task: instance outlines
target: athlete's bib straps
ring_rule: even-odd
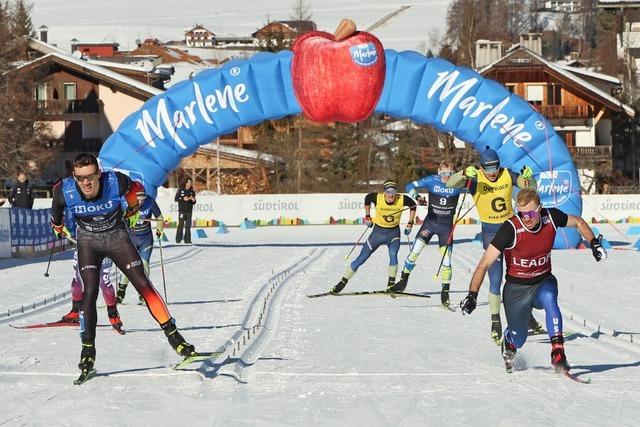
[[[511,175],[507,169],[501,169],[497,181],[491,182],[480,169],[477,177],[477,184],[476,191],[473,197],[481,222],[486,223],[498,224],[503,222],[513,216],[512,198],[513,186]]]
[[[373,222],[377,225],[384,228],[392,228],[399,225],[402,214],[402,210],[404,206],[404,199],[403,195],[398,193],[393,204],[388,204],[385,199],[384,193],[378,193],[376,196],[375,208],[376,212]]]

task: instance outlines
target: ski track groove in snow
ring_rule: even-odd
[[[279,317],[279,309],[285,289],[291,285],[291,281],[297,277],[304,274],[304,269],[311,265],[324,253],[324,249],[312,249],[300,258],[296,259],[285,268],[273,274],[260,289],[249,306],[242,322],[242,327],[238,329],[225,345],[225,353],[212,362],[205,362],[203,369],[207,377],[218,375],[227,375],[243,383],[247,382],[247,368],[255,364],[259,359],[262,351],[278,327]]]
[[[67,289],[60,294],[51,295],[25,304],[21,304],[21,308],[12,308],[3,309],[1,313],[9,313],[9,315],[0,318],[0,324],[23,318],[27,318],[37,313],[45,312],[64,303],[68,303],[71,299],[70,283],[71,281],[71,270],[69,270],[69,274],[67,282]],[[197,255],[202,249],[195,247],[190,247],[187,251],[176,256],[167,258],[164,262],[165,266],[178,262],[189,260],[193,256]],[[113,287],[117,287],[116,274],[117,269],[114,263],[109,276]],[[160,265],[159,261],[150,263],[150,268],[156,267]]]
[[[175,408],[188,408],[189,422],[195,425],[485,425],[635,425],[640,413],[639,353],[633,348],[590,337],[588,331],[568,319],[572,313],[600,323],[600,311],[612,331],[639,332],[633,315],[637,254],[612,250],[606,263],[594,263],[589,251],[553,252],[554,271],[559,278],[560,297],[567,329],[584,334],[567,340],[567,355],[576,372],[594,378],[591,385],[578,384],[554,374],[550,365],[548,336],[532,336],[518,355],[515,373],[505,374],[498,347],[489,339],[488,282],[484,283],[477,310],[470,316],[438,309],[440,284],[432,279],[440,260],[436,245],[429,245],[421,254],[407,290],[431,294],[431,299],[368,296],[307,298],[307,294],[328,291],[340,278],[347,263],[344,258],[349,246],[323,246],[321,255],[298,273],[287,276],[268,311],[278,321],[250,369],[246,369],[246,385],[222,375],[211,381],[200,368],[177,373],[169,368],[178,360],[144,306],[124,305],[120,313],[130,332],[122,337],[102,329],[98,331],[96,366],[100,375],[79,388],[70,384],[77,374],[78,334],[67,330],[22,331],[1,327],[4,344],[0,364],[0,382],[7,404],[0,423],[38,425],[76,423],[80,402],[91,407],[82,422],[100,425],[168,425],[184,422],[184,411]],[[260,247],[226,248],[199,246],[204,250],[166,270],[170,308],[186,338],[201,351],[211,350],[241,329],[252,302],[272,277],[315,248]],[[231,233],[222,237],[262,243],[259,232],[299,237],[296,242],[324,242],[311,234],[319,230],[331,242],[343,242],[338,236],[358,236],[362,228],[343,226],[263,229]],[[452,307],[466,295],[469,280],[483,249],[466,238],[453,249]],[[346,287],[353,291],[381,289],[386,285],[388,254],[383,246],[364,264]],[[23,271],[27,281],[43,274],[42,261]],[[472,238],[480,227],[464,226],[455,231]],[[398,254],[401,265],[409,249],[404,244]],[[56,269],[70,273],[70,259]],[[158,288],[159,269],[156,265],[151,274]],[[184,248],[167,247],[165,256]],[[603,278],[607,272],[615,280],[610,285]]]

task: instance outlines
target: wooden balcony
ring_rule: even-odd
[[[590,147],[567,147],[577,165],[582,162],[584,163],[597,163],[612,162],[612,146],[592,146]]]
[[[550,105],[534,106],[542,115],[551,120],[558,119],[556,120],[571,119],[587,119],[593,117],[592,107],[588,106],[584,106],[580,105],[576,106]]]
[[[89,100],[44,100],[36,101],[40,115],[50,115],[73,114],[83,113],[81,114],[95,113],[99,113],[99,104],[97,100],[87,99]]]

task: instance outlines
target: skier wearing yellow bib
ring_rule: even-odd
[[[359,255],[347,268],[340,282],[332,288],[331,293],[336,294],[343,290],[348,281],[377,248],[382,245],[387,245],[389,253],[389,269],[388,288],[394,285],[398,267],[398,253],[400,245],[400,218],[405,207],[410,207],[409,220],[404,231],[404,235],[409,235],[412,229],[416,212],[416,202],[406,194],[397,194],[397,185],[393,180],[388,180],[383,183],[384,193],[370,193],[366,195],[364,203],[365,207],[365,222],[368,227],[373,228]],[[375,217],[370,217],[371,204],[375,205]]]
[[[469,190],[473,197],[481,223],[481,230],[484,249],[486,249],[503,223],[514,215],[512,200],[514,186],[521,188],[537,188],[532,169],[525,165],[519,174],[509,169],[500,167],[500,161],[496,151],[487,146],[480,154],[480,170],[473,166],[469,166],[463,170],[455,173],[446,183],[447,187],[460,188],[467,186],[467,181],[471,180]],[[501,285],[503,273],[503,260],[501,255],[491,266],[488,270],[490,287],[489,294],[489,304],[492,322],[491,329],[491,337],[500,345],[502,334],[502,330],[500,314],[501,294]],[[541,327],[532,316],[529,321],[530,329],[540,333]]]

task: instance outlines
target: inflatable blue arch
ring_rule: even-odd
[[[456,66],[442,59],[426,57],[416,52],[385,50],[386,74],[383,90],[374,112],[433,126],[442,132],[449,132],[478,149],[489,146],[498,152],[502,165],[518,171],[524,164],[533,168],[544,207],[557,206],[567,213],[581,216],[582,208],[578,175],[565,143],[555,132],[550,122],[536,111],[531,105],[496,82],[485,78],[470,69]],[[230,61],[218,69],[206,70],[147,101],[140,110],[127,117],[118,129],[105,143],[98,157],[104,170],[120,170],[141,181],[153,193],[166,181],[168,174],[178,166],[181,159],[194,153],[199,145],[208,143],[243,126],[251,126],[264,121],[300,114],[302,110],[295,96],[291,75],[292,51],[282,51],[278,53],[259,53],[247,60]],[[576,229],[559,229],[554,248],[575,248],[582,239]]]

